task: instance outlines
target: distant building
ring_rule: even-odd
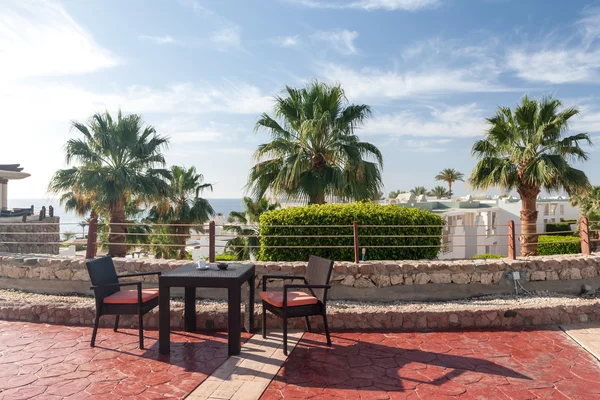
[[[18,164],[0,164],[0,210],[8,210],[8,180],[22,179],[26,178],[30,176],[28,173],[22,172],[23,168]]]
[[[441,215],[444,219],[446,224],[443,230],[442,247],[439,259],[466,259],[482,253],[492,253],[508,256],[508,221],[513,220],[515,224],[515,230],[517,237],[521,230],[520,219],[521,203],[520,199],[511,197],[491,199],[487,198],[476,200],[471,196],[456,200],[441,200],[433,198],[421,199],[410,198],[405,201],[401,198],[384,200],[381,204],[395,204],[399,206],[427,210]],[[563,220],[579,219],[579,209],[570,205],[569,198],[558,197],[538,198],[537,203],[538,210],[537,233],[545,232],[546,224]],[[521,250],[517,240],[517,256]]]

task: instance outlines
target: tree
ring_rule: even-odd
[[[464,181],[464,174],[452,168],[447,168],[442,170],[439,174],[435,176],[435,181],[442,181],[448,183],[448,193],[449,193],[448,197],[451,197],[453,195],[452,188],[452,184],[457,181]]]
[[[571,206],[579,206],[581,216],[585,216],[589,218],[589,214],[591,213],[600,211],[600,186],[591,186],[571,195]]]
[[[447,189],[442,186],[437,186],[428,192],[428,196],[433,196],[437,198],[437,199],[446,198],[450,197],[450,193]]]
[[[371,114],[370,106],[349,104],[340,85],[329,85],[315,81],[300,89],[285,87],[286,97],[275,97],[274,118],[264,113],[256,124],[256,130],[264,129],[270,134],[271,142],[259,145],[254,157],[257,163],[250,171],[248,185],[255,198],[262,198],[267,192],[292,199],[306,200],[311,204],[324,204],[327,194],[353,200],[368,200],[382,188],[381,168],[383,163],[380,151],[372,144],[360,141],[354,132]]]
[[[236,237],[228,241],[226,245],[226,250],[234,254],[238,260],[246,260],[250,259],[251,254],[256,254],[260,242],[258,236],[259,235],[258,226],[260,215],[265,212],[273,210],[279,207],[278,203],[271,204],[265,197],[255,202],[252,198],[244,197],[243,200],[245,207],[245,212],[240,212],[232,211],[229,216],[228,221],[236,224],[225,226],[224,230],[234,233]]]
[[[574,193],[590,185],[588,179],[583,171],[571,167],[570,162],[587,160],[587,154],[579,143],[591,143],[589,135],[584,133],[567,136],[569,119],[578,114],[578,109],[571,107],[562,109],[562,104],[559,100],[548,97],[537,100],[524,96],[521,102],[514,110],[504,107],[499,108],[495,116],[486,120],[490,125],[485,138],[474,143],[471,153],[479,159],[470,176],[470,184],[476,188],[486,188],[497,186],[504,190],[516,190],[521,199],[521,255],[526,256],[537,255],[537,244],[536,225],[538,216],[536,200],[542,189],[549,191],[556,191],[564,188],[570,193]]]
[[[400,190],[394,190],[389,193],[388,196],[391,199],[393,199],[397,198],[398,195],[406,193],[406,191]]]
[[[202,191],[208,188],[212,191],[212,185],[204,182],[204,175],[198,174],[195,167],[186,168],[178,166],[172,166],[166,194],[156,199],[156,204],[149,210],[148,219],[153,222],[174,225],[157,230],[161,233],[165,233],[165,236],[160,236],[162,244],[174,244],[179,246],[161,249],[160,253],[163,257],[187,259],[187,252],[185,246],[187,240],[190,236],[190,225],[201,225],[207,222],[214,213],[213,208],[207,200],[198,196]]]
[[[410,190],[410,193],[414,194],[415,196],[419,196],[424,195],[427,193],[427,189],[423,186],[417,186]]]
[[[138,202],[164,193],[166,186],[164,179],[169,176],[168,171],[160,168],[165,162],[162,150],[168,145],[168,139],[157,134],[153,126],[142,127],[142,118],[135,114],[123,116],[120,110],[115,121],[108,112],[95,114],[90,120],[87,125],[76,121],[72,122],[72,128],[84,137],[69,140],[66,145],[66,165],[78,164],[67,169],[60,170],[55,173],[49,185],[49,191],[53,193],[72,193],[75,200],[79,199],[80,203],[73,205],[93,209],[95,205],[106,210],[109,217],[109,254],[118,257],[124,256],[127,250],[126,239],[127,228],[124,224],[126,220],[126,206],[132,202]]]

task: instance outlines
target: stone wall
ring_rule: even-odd
[[[54,255],[59,254],[59,244],[42,244],[45,243],[56,243],[60,242],[60,217],[46,217],[40,220],[36,217],[30,217],[28,221],[24,222],[18,218],[4,218],[0,220],[0,252],[6,252],[27,254],[29,253],[46,254],[50,254]],[[16,244],[3,244],[3,242],[20,242]]]
[[[504,277],[508,272],[519,271],[527,273],[522,285],[529,290],[545,290],[567,293],[578,293],[584,283],[596,289],[600,286],[600,252],[589,256],[577,255],[526,258],[515,260],[406,261],[368,262],[359,264],[340,262],[335,264],[330,299],[382,301],[401,300],[448,300],[489,294],[512,293],[514,284]],[[41,293],[80,293],[89,294],[89,279],[83,259],[0,253],[0,287],[12,288]],[[160,271],[172,270],[186,263],[185,261],[138,259],[114,259],[118,273]],[[283,263],[256,262],[257,286],[261,286],[262,274],[290,274],[301,275],[305,273],[306,262]],[[209,298],[222,298],[225,292],[202,288],[202,296]],[[156,276],[142,278],[150,285],[156,284]],[[269,283],[269,288],[281,287],[281,281]]]

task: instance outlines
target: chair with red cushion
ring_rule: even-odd
[[[117,275],[114,264],[110,256],[86,261],[87,268],[92,284],[91,288],[94,292],[96,305],[96,312],[93,332],[90,346],[94,348],[100,316],[105,315],[116,315],[114,331],[118,331],[119,315],[138,315],[139,341],[140,350],[144,348],[143,323],[143,315],[158,306],[158,289],[142,289],[142,281],[119,282],[119,278],[127,278],[162,274],[158,272],[151,272]],[[122,290],[122,287],[136,286],[136,290]]]
[[[311,332],[309,316],[322,315],[328,345],[331,345],[330,335],[327,321],[326,310],[327,292],[330,287],[329,283],[333,267],[333,261],[315,256],[310,256],[305,276],[275,275],[263,275],[263,291],[258,294],[262,298],[263,310],[263,338],[267,338],[266,325],[266,310],[283,319],[283,346],[284,354],[287,355],[287,318],[305,317],[307,331]],[[267,280],[284,280],[283,292],[267,291]],[[285,284],[285,280],[302,280],[305,284]],[[306,292],[298,291],[298,289],[308,290]]]

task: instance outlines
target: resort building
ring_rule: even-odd
[[[439,259],[468,259],[478,254],[489,253],[504,255],[508,255],[508,221],[513,220],[515,224],[515,232],[517,236],[521,230],[520,219],[521,203],[520,199],[511,197],[501,198],[485,198],[479,199],[469,196],[456,200],[446,200],[403,194],[394,199],[385,199],[382,204],[395,204],[399,206],[427,210],[442,215],[446,223],[443,231],[442,248]],[[538,211],[537,232],[544,233],[548,223],[560,222],[564,220],[575,220],[579,218],[579,207],[572,207],[568,198],[557,196],[558,197],[538,198],[537,203]],[[517,240],[517,257],[520,251],[519,244]]]
[[[27,178],[31,175],[21,171],[24,169],[18,164],[0,164],[0,210],[4,211],[8,210],[8,184],[9,180],[14,180]]]

